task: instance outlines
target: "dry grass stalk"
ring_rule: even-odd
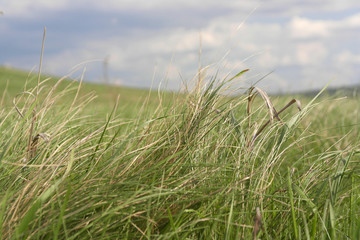
[[[254,225],[253,236],[253,240],[256,240],[256,238],[260,230],[261,229],[263,228],[262,223],[262,217],[260,212],[260,208],[258,207],[256,207],[256,214],[254,218]]]
[[[301,110],[301,104],[299,100],[295,99],[293,99],[285,106],[278,112],[276,110],[267,94],[262,90],[256,87],[251,87],[249,90],[248,103],[247,107],[248,121],[248,126],[250,130],[251,124],[251,105],[258,94],[260,94],[269,110],[270,119],[257,130],[256,130],[248,144],[252,148],[254,143],[256,139],[261,133],[273,120],[275,117],[278,121],[282,121],[279,117],[280,114],[289,107],[295,103],[297,104],[297,107],[300,112]],[[254,92],[252,91],[255,90]]]
[[[40,133],[36,135],[33,139],[30,145],[30,149],[28,149],[29,157],[29,159],[33,158],[35,155],[37,149],[38,141],[41,137],[46,143],[48,143],[50,139],[50,135],[46,133]]]
[[[25,91],[23,92],[22,92],[16,95],[13,99],[13,104],[15,108],[15,109],[19,115],[23,118],[24,118],[24,116],[18,107],[16,101],[17,97],[21,95],[28,94],[36,99],[36,96],[31,92]]]

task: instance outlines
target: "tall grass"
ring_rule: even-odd
[[[359,158],[358,119],[340,113],[349,109],[359,114],[359,106],[347,108],[346,100],[321,102],[317,99],[301,101],[303,106],[300,112],[292,104],[300,101],[271,100],[261,89],[250,89],[245,95],[227,96],[232,82],[246,72],[242,71],[232,79],[220,81],[216,79],[201,80],[194,90],[183,94],[158,94],[156,107],[152,106],[153,95],[136,108],[132,106],[135,118],[123,117],[121,97],[107,115],[89,115],[93,96],[80,94],[81,84],[71,84],[67,87],[56,90],[60,85],[41,81],[38,86],[24,91],[14,98],[14,107],[3,104],[0,114],[0,127],[2,134],[0,138],[0,233],[1,239],[293,239],[356,239],[360,237]],[[328,124],[327,121],[342,122],[340,126]]]

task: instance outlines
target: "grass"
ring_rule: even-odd
[[[307,98],[300,96],[301,108],[300,113],[291,97],[269,97],[260,89],[252,89],[243,95],[227,96],[232,81],[242,76],[245,70],[231,80],[208,79],[208,85],[196,84],[195,90],[182,94],[115,88],[56,79],[50,80],[43,78],[37,87],[37,76],[0,68],[0,84],[4,84],[3,78],[11,80],[2,95],[0,115],[0,230],[0,239],[360,239],[360,220],[359,109],[358,99]]]

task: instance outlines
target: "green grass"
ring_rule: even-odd
[[[1,96],[0,125],[0,239],[7,239],[360,239],[360,220],[359,109],[358,99],[305,98],[300,96],[302,111],[298,111],[294,103],[278,116],[272,109],[272,104],[278,111],[291,101],[290,97],[269,97],[259,89],[253,89],[251,95],[224,96],[231,82],[209,79],[206,86],[199,85],[193,91],[181,94],[120,88],[74,82],[68,79],[57,85],[59,79],[45,80],[38,87],[36,75],[0,68],[0,86],[4,91]],[[273,119],[261,130],[272,114]],[[9,79],[8,88],[3,87]]]

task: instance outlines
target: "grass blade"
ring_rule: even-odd
[[[294,197],[292,188],[291,173],[289,168],[288,167],[287,183],[289,199],[291,207],[291,212],[293,227],[293,232],[296,240],[297,239],[299,238],[298,231],[298,225],[297,223],[295,210],[294,205]]]
[[[24,235],[28,229],[30,222],[36,218],[36,212],[40,209],[42,205],[55,191],[59,184],[60,184],[62,180],[59,180],[56,182],[44,192],[41,195],[33,204],[29,209],[21,220],[15,231],[16,232],[16,236],[18,239],[23,238]]]

